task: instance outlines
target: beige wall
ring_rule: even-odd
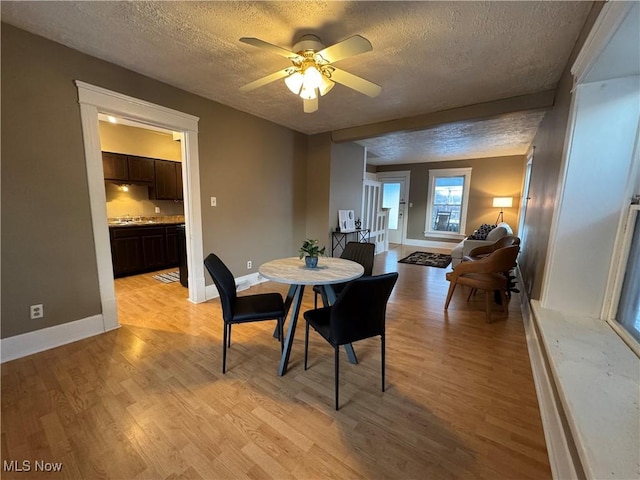
[[[179,141],[174,140],[171,134],[142,128],[99,121],[100,141],[102,151],[127,154],[167,160],[182,161],[181,154],[181,145]]]
[[[424,236],[428,194],[429,174],[429,169],[472,168],[466,228],[465,234],[470,234],[483,223],[495,223],[499,210],[492,207],[492,201],[495,196],[513,197],[513,207],[509,209],[504,209],[504,221],[510,224],[517,235],[519,204],[519,198],[522,186],[526,157],[522,156],[501,157],[452,161],[409,164],[377,167],[379,172],[410,170],[410,186],[408,202],[414,205],[408,209],[407,218],[407,239],[444,241]],[[451,243],[459,242],[452,239]]]
[[[154,217],[184,215],[184,203],[181,201],[149,199],[149,187],[142,185],[137,185],[133,184],[128,186],[128,191],[124,191],[119,185],[109,182],[105,182],[105,188],[107,216],[109,219],[126,217]],[[160,209],[160,213],[156,213],[156,206]]]
[[[306,136],[75,51],[2,23],[1,61],[2,115],[2,332],[4,338],[97,315],[101,311],[77,90],[73,80],[79,80],[199,117],[199,146],[204,253],[215,251],[223,258],[236,276],[247,274],[246,259],[252,259],[255,271],[263,261],[295,254],[307,228],[305,211],[307,140]],[[29,320],[29,304],[44,304],[44,319]],[[218,196],[218,207],[209,207],[209,196]]]
[[[348,142],[339,144],[333,144],[331,151],[331,195],[329,207],[329,223],[327,232],[333,231],[338,225],[338,210],[354,210],[356,220],[362,217],[361,206],[362,208],[363,183],[365,164],[365,148],[355,143]]]

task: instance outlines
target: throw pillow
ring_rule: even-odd
[[[473,234],[468,237],[469,239],[476,240],[485,240],[487,236],[492,230],[496,228],[496,225],[484,224],[482,224]]]

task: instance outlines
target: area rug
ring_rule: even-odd
[[[399,263],[416,264],[414,265],[430,266],[440,268],[446,268],[451,262],[451,256],[443,254],[424,252],[415,252],[400,260]]]
[[[170,283],[175,282],[180,280],[179,271],[174,271],[176,272],[171,272],[155,275],[154,274],[153,278],[160,281],[164,283]]]

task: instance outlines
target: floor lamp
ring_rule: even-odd
[[[493,197],[493,208],[501,208],[496,221],[496,224],[500,223],[504,221],[503,216],[503,208],[511,208],[513,203],[513,197]]]

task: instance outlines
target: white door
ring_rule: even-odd
[[[406,230],[405,220],[406,194],[406,177],[389,177],[378,178],[382,184],[382,208],[389,208],[388,225],[388,230],[389,234],[388,239],[389,243],[402,244]]]

